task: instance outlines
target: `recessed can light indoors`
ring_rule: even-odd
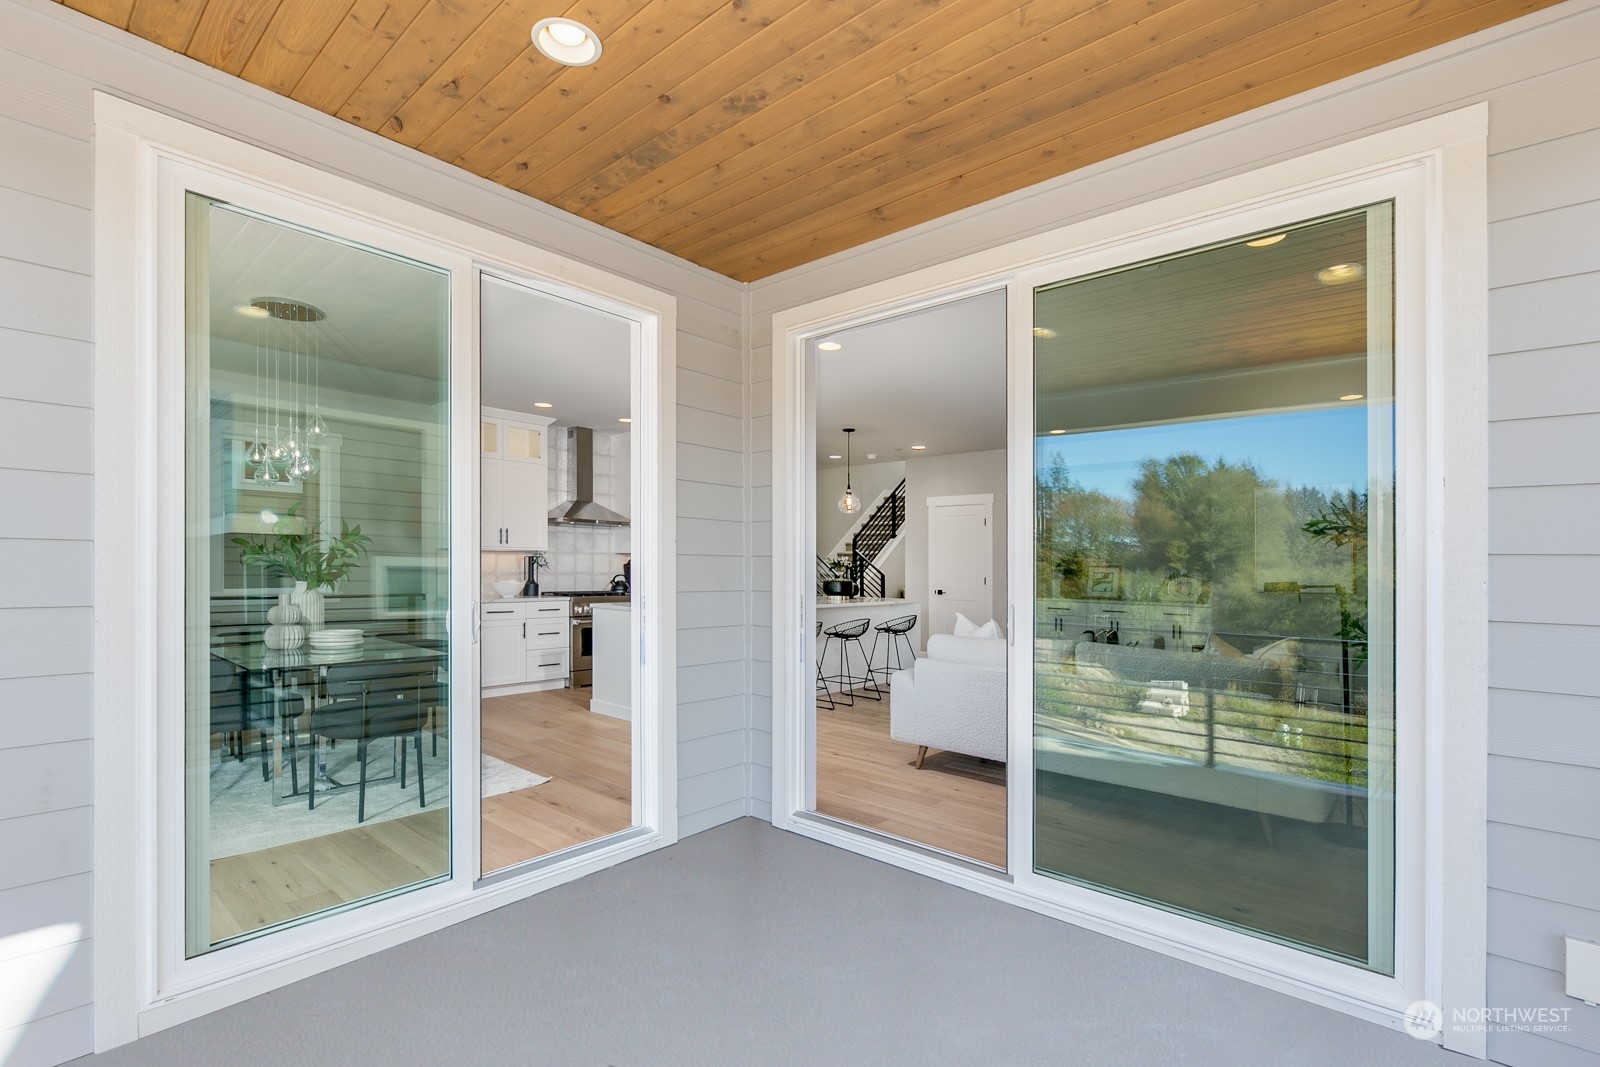
[[[533,407],[544,409],[552,408],[553,404],[549,402],[535,402]]]
[[[1284,233],[1278,233],[1278,234],[1266,236],[1247,241],[1245,242],[1248,247],[1256,248],[1269,247],[1282,241],[1288,236]]]
[[[1063,429],[1052,429],[1047,432],[1051,435],[1064,435],[1067,431]]]
[[[841,350],[842,346],[839,342],[826,341],[824,342],[819,342],[816,347],[820,351],[832,352]]]
[[[597,34],[579,22],[565,18],[546,18],[536,22],[531,31],[532,41],[537,50],[547,57],[561,64],[576,67],[592,65],[600,58],[602,47]]]
[[[831,460],[837,460],[843,458],[843,456],[839,454],[831,454],[827,457]]]
[[[1035,338],[1042,339],[1052,339],[1057,336],[1057,332],[1049,327],[1037,326],[1032,329],[1032,333]]]
[[[914,445],[910,446],[912,450],[917,451],[926,450],[927,446],[923,445]]]
[[[1354,401],[1364,399],[1364,394],[1354,393],[1340,395],[1339,400],[1344,401]]]
[[[620,417],[617,421],[623,424],[630,424],[633,420],[629,417]]]
[[[1365,273],[1363,265],[1359,263],[1343,263],[1330,266],[1316,272],[1316,279],[1324,285],[1335,285],[1348,283],[1362,279]]]

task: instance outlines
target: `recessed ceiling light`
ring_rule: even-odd
[[[1064,429],[1052,429],[1048,431],[1050,435],[1062,435],[1068,432]]]
[[[827,457],[831,460],[837,460],[843,458],[843,456],[839,454],[831,454]]]
[[[539,21],[532,27],[531,36],[534,46],[547,57],[561,64],[577,67],[592,65],[600,58],[602,47],[598,35],[581,23],[565,18],[547,18]]]
[[[1344,284],[1364,278],[1365,271],[1363,265],[1359,263],[1342,263],[1327,267],[1315,273],[1317,280],[1323,284],[1330,285]]]
[[[1032,331],[1034,337],[1040,339],[1054,339],[1058,333],[1049,327],[1035,326]]]
[[[910,446],[912,450],[917,451],[926,450],[927,446],[923,445],[914,445]]]
[[[270,314],[266,308],[253,305],[253,304],[246,303],[237,305],[232,309],[239,315],[252,318],[267,318]]]
[[[842,346],[839,342],[826,341],[824,342],[819,342],[816,347],[820,351],[832,352],[841,350]]]
[[[1287,237],[1286,233],[1280,233],[1273,235],[1265,236],[1245,242],[1248,247],[1257,248],[1268,247],[1276,244],[1282,241]]]
[[[878,453],[868,453],[867,456],[868,459],[874,459],[878,458]]]
[[[1352,401],[1364,399],[1364,394],[1354,393],[1340,395],[1339,400],[1344,401]]]
[[[617,421],[623,424],[630,424],[633,420],[628,417],[620,417]]]
[[[549,402],[535,402],[533,407],[544,409],[552,408],[553,404]]]

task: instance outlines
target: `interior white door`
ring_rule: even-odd
[[[956,614],[960,612],[979,625],[993,617],[993,594],[992,498],[986,501],[973,501],[969,498],[948,499],[931,498],[928,505],[928,546],[929,634],[948,634],[953,632]]]

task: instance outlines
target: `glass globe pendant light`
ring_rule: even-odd
[[[849,515],[859,512],[862,507],[861,498],[854,493],[851,483],[850,436],[855,432],[855,428],[844,428],[842,432],[846,435],[847,449],[847,486],[845,494],[839,500],[837,506],[840,512]]]

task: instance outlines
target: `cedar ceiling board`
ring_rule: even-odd
[[[941,7],[937,15],[884,42],[860,59],[804,86],[714,137],[642,173],[634,162],[626,158],[595,177],[593,185],[570,195],[568,209],[630,233],[642,233],[675,208],[700,199],[765,167],[765,152],[786,153],[815,145],[824,129],[832,132],[860,118],[860,112],[895,106],[921,90],[1079,14],[1063,0],[1035,0],[1016,6],[1004,0],[1010,9],[998,15],[978,2]],[[1094,7],[1098,0],[1073,0],[1080,7]]]
[[[137,0],[130,15],[127,26],[128,31],[173,51],[184,53],[205,6],[205,0]]]
[[[134,0],[56,0],[64,6],[121,29],[126,29],[134,4]]]
[[[336,112],[337,117],[372,131],[395,129],[392,123],[398,109],[426,80],[500,5],[500,0],[452,0],[448,3],[432,2],[426,4]]]
[[[710,94],[706,103],[694,107],[695,89],[688,87],[674,95],[672,107],[684,116],[648,141],[628,151],[596,173],[581,176],[573,186],[545,198],[568,211],[580,206],[579,195],[603,182],[608,190],[619,189],[644,177],[665,162],[739,124],[752,115],[802,88],[870,70],[876,65],[868,56],[889,56],[891,46],[903,45],[903,39],[926,34],[928,21],[943,9],[913,0],[898,0],[892,3],[880,2],[796,52],[791,62],[770,65],[737,87]],[[670,111],[655,116],[658,129],[673,121]],[[975,15],[981,14],[981,4],[964,8]],[[548,189],[556,183],[543,178]]]
[[[282,0],[241,74],[244,79],[281,95],[289,95],[353,7],[354,0]]]
[[[209,0],[186,49],[186,54],[198,61],[236,76],[240,74],[277,10],[279,0]]]
[[[1377,65],[1515,16],[1505,10],[1514,6],[1519,14],[1558,0],[1523,0],[1515,4],[1484,5],[1445,21],[1396,35],[1393,26],[1346,27],[1303,47],[1309,50],[1356,35],[1378,38],[1374,45],[1318,63],[1309,57],[1284,78],[1265,82],[1261,68],[1277,63],[1274,56],[1221,73],[1200,86],[1182,88],[1140,107],[1121,108],[1117,100],[1087,104],[1102,114],[1092,128],[1065,132],[1041,144],[1029,144],[1050,130],[1022,129],[982,159],[974,152],[922,161],[920,171],[897,183],[883,176],[879,189],[869,189],[826,210],[813,219],[766,231],[755,238],[694,260],[740,280],[751,281],[1123,153]],[[1196,95],[1215,99],[1199,108],[1186,107]]]
[[[556,64],[536,52],[499,72],[469,101],[417,147],[431,155],[466,168],[464,155],[500,130],[508,139],[525,138],[525,144],[541,136],[588,98],[621,81],[655,51],[678,38],[704,17],[694,6],[671,0],[594,0],[585,7],[605,42],[602,62],[593,67],[574,68]],[[721,0],[698,0],[705,11]]]
[[[1177,34],[1129,56],[1121,38],[1150,41],[1143,27],[1131,27],[1013,77],[987,91],[859,147],[807,174],[786,167],[772,177],[775,184],[718,215],[704,218],[661,239],[661,245],[685,258],[739,256],[748,241],[825,226],[831,213],[860,198],[869,209],[901,181],[926,181],[1016,153],[1074,128],[1096,115],[1124,116],[1137,105],[1184,89],[1212,72],[1226,71],[1240,58],[1259,53],[1267,44],[1263,36],[1294,32],[1323,32],[1339,25],[1342,13],[1316,0],[1275,3],[1272,11],[1290,16],[1286,22],[1263,26],[1254,10],[1200,23],[1182,22]],[[1203,17],[1210,5],[1202,0],[1185,8]],[[1382,0],[1395,7],[1413,0]],[[834,140],[830,152],[846,143]]]
[[[1116,136],[1098,142],[1081,131],[1040,147],[1032,158],[1013,157],[927,185],[893,190],[899,198],[869,206],[854,223],[838,223],[831,230],[814,232],[807,240],[772,246],[772,255],[756,250],[744,264],[749,273],[739,280],[756,280],[881,236],[1156,142],[1380,64],[1498,23],[1523,12],[1486,14],[1481,10],[1399,35],[1357,57],[1344,56],[1297,70],[1289,83],[1250,84],[1226,74],[1215,81],[1227,83],[1219,100],[1191,111],[1172,113],[1173,101],[1160,102],[1159,109],[1169,112],[1158,121],[1140,121]],[[1518,5],[1529,12],[1558,0],[1530,0]],[[717,269],[714,261],[701,264]]]
[[[356,0],[345,18],[290,93],[293,99],[331,115],[342,105],[429,0]]]
[[[704,84],[707,71],[722,84],[736,84],[778,59],[764,50],[797,34],[810,41],[836,21],[868,7],[873,0],[766,0],[755,18],[742,14],[748,7],[728,9],[740,13],[733,19],[706,19],[640,66],[637,79],[624,82],[595,98],[555,128],[550,136],[564,151],[552,152],[544,145],[515,145],[511,154],[495,153],[503,160],[483,173],[492,180],[539,196],[541,176],[551,171],[591,173],[656,132],[656,113]],[[601,160],[584,172],[585,160]],[[706,56],[720,56],[718,63],[707,64]]]
[[[391,123],[386,133],[392,140],[416,148],[511,64],[537,56],[531,41],[524,5],[502,3],[451,53],[395,111],[396,122]],[[560,14],[582,21],[581,5],[575,5]]]
[[[708,251],[737,242],[744,235],[802,217],[811,196],[840,194],[837,185],[873,165],[904,158],[938,133],[951,152],[962,150],[956,132],[964,130],[990,140],[1037,115],[1052,116],[1078,96],[1111,95],[1115,89],[1158,75],[1173,63],[1176,49],[1192,57],[1205,55],[1218,22],[1212,0],[1188,0],[1132,25],[1081,25],[1078,19],[1024,40],[1018,47],[970,67],[922,92],[898,100],[891,94],[834,109],[832,136],[819,137],[809,146],[785,138],[783,150],[759,154],[766,167],[743,181],[737,201],[725,193],[685,208],[670,231],[664,219],[644,231],[675,251]],[[1314,6],[1322,0],[1292,0],[1284,9]],[[1115,65],[1118,80],[1108,85],[1101,72]],[[1062,53],[1058,38],[1083,43]],[[1223,26],[1237,26],[1239,16],[1224,19]],[[866,187],[883,188],[876,179],[864,179]],[[700,249],[699,242],[715,241],[713,248]]]

